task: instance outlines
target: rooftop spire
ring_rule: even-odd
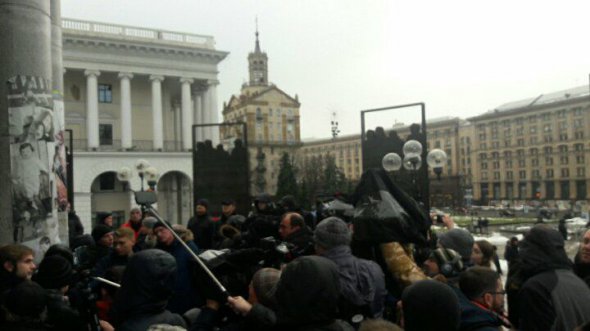
[[[257,16],[255,20],[256,24],[256,28],[255,37],[256,35],[255,51],[256,53],[260,53],[261,51],[259,41],[258,35],[259,37],[258,26],[258,21]]]

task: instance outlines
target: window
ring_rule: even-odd
[[[496,171],[495,173],[494,171],[493,178],[494,176],[494,180],[500,180],[500,173]]]
[[[561,156],[560,159],[560,164],[565,165],[569,164],[569,157],[567,156]]]
[[[112,103],[112,85],[106,84],[99,84],[98,87],[98,98],[100,103]]]
[[[548,133],[552,131],[552,125],[550,124],[545,124],[543,127],[543,131],[546,133]]]
[[[500,165],[499,161],[494,161],[493,164],[493,168],[495,169],[499,169]]]
[[[524,146],[524,139],[521,138],[517,140],[517,145],[520,146]]]
[[[532,173],[532,178],[540,178],[540,172],[537,168],[536,170],[533,170]]]
[[[532,137],[530,137],[530,144],[537,144],[538,142],[538,137],[534,136]]]
[[[548,165],[553,165],[553,158],[551,157],[546,157],[545,160],[545,164]]]
[[[499,143],[498,141],[494,141],[493,143],[492,141],[492,148],[497,149],[499,148]]]
[[[559,152],[562,153],[567,153],[568,151],[568,146],[566,145],[561,145],[557,148],[559,148]]]
[[[535,134],[537,131],[537,127],[535,126],[531,126],[530,129],[529,128],[531,134]]]
[[[582,119],[575,119],[574,122],[573,127],[576,128],[581,128],[583,126],[583,122]]]
[[[486,143],[481,143],[480,145],[480,149],[485,150],[487,147]]]
[[[567,130],[568,127],[567,122],[563,121],[564,122],[559,122],[558,126],[559,130]]]
[[[513,178],[513,173],[512,171],[508,171],[506,174],[506,178],[509,180],[512,180]]]
[[[587,190],[586,181],[584,180],[577,180],[576,183],[576,198],[581,200],[586,199],[587,194]]]
[[[115,181],[116,173],[114,172],[106,172],[108,173],[104,173],[99,176],[99,186],[101,191],[113,191],[115,188]]]
[[[569,177],[569,169],[567,168],[562,168],[561,171],[561,176],[562,178],[566,178]]]
[[[584,155],[580,155],[576,156],[576,163],[579,164],[584,164],[585,160],[585,159]]]
[[[529,123],[535,123],[537,121],[537,117],[536,115],[532,115],[528,117]]]
[[[481,165],[481,169],[487,169],[488,167],[488,166],[487,162],[482,162]]]
[[[113,140],[112,125],[110,124],[99,124],[99,144],[102,145],[111,145],[113,144]]]
[[[536,148],[531,148],[530,150],[530,154],[532,155],[536,155],[534,156],[538,155],[538,149]]]
[[[552,178],[554,177],[554,173],[553,169],[547,169],[546,172],[546,177],[548,178]]]
[[[546,147],[544,147],[544,152],[547,156],[548,155],[552,154],[552,147],[548,146]]]
[[[531,160],[531,165],[534,166],[539,166],[539,159],[535,158]]]
[[[555,186],[553,181],[546,181],[545,184],[546,191],[545,196],[546,199],[554,199],[555,197]]]
[[[578,116],[582,115],[582,108],[580,107],[575,107],[577,108],[573,108],[572,110],[574,114],[574,116]]]
[[[547,135],[545,136],[544,137],[544,142],[549,143],[553,141],[553,139],[551,135]]]
[[[524,131],[524,128],[520,127],[521,128],[517,128],[516,131],[516,135],[519,136],[523,135]]]
[[[576,173],[578,177],[585,177],[585,168],[581,167],[578,167]]]
[[[583,144],[575,144],[574,147],[575,151],[583,151]]]
[[[524,170],[520,170],[519,173],[519,178],[522,179],[526,179],[526,171]]]
[[[570,188],[569,181],[562,181],[560,182],[561,192],[561,199],[563,200],[565,200],[569,199]]]
[[[519,163],[519,167],[520,167],[522,168],[526,166],[526,163],[524,159],[521,159],[517,162]]]
[[[584,137],[584,133],[582,131],[578,131],[576,132],[575,133],[575,139],[583,139]]]
[[[545,113],[541,115],[541,119],[544,121],[549,121],[551,117],[551,114],[549,113]]]
[[[563,109],[556,112],[558,118],[565,118],[566,116],[566,111],[567,110]]]
[[[561,133],[559,136],[559,141],[566,141],[568,140],[568,136],[567,133]]]

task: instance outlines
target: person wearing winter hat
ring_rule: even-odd
[[[82,269],[90,269],[94,267],[99,260],[108,255],[109,255],[112,250],[114,240],[113,231],[110,227],[100,224],[94,227],[91,233],[92,237],[94,241],[95,245],[88,246],[85,251],[87,255],[85,261],[81,261]]]
[[[375,318],[382,317],[384,306],[384,300],[387,293],[385,286],[385,280],[383,271],[375,262],[358,258],[352,255],[350,245],[352,234],[346,223],[337,217],[330,217],[321,221],[315,229],[313,238],[315,245],[315,250],[317,254],[330,260],[338,266],[341,297],[340,301],[341,318],[348,320],[360,311],[371,312],[364,317]]]
[[[472,251],[474,243],[473,235],[466,230],[458,228],[453,228],[448,231],[443,233],[439,235],[438,242],[440,247],[454,250],[461,255],[465,267],[468,267],[472,265],[471,260]]]
[[[193,271],[194,261],[192,256],[174,236],[170,230],[161,222],[154,224],[154,232],[158,241],[156,248],[169,253],[175,258],[177,267],[177,280],[175,284],[174,295],[170,298],[167,309],[174,313],[184,314],[188,310],[196,307],[204,303],[193,278]],[[194,253],[198,252],[198,246],[192,240],[184,242]],[[170,226],[168,222],[165,223]]]
[[[112,247],[113,243],[113,232],[112,228],[103,224],[99,224],[94,227],[91,233],[92,236],[96,245],[107,247]]]
[[[80,330],[84,328],[84,324],[77,310],[73,309],[69,304],[69,300],[65,295],[73,279],[73,268],[69,261],[58,255],[53,255],[44,258],[41,262],[37,273],[32,279],[46,290],[48,299],[47,304],[48,311],[47,324],[56,330]]]
[[[460,309],[459,300],[456,293],[448,286],[440,282],[432,280],[423,280],[415,283],[406,288],[402,293],[401,304],[403,313],[402,324],[403,329],[407,331],[433,331],[444,330],[451,331],[459,329],[460,319]]]
[[[0,324],[0,330],[48,330],[44,325],[45,315],[47,304],[47,297],[45,291],[41,286],[34,282],[27,280],[6,292],[4,297],[0,305],[4,313],[4,317]]]
[[[68,288],[72,281],[73,273],[72,265],[64,257],[57,255],[53,255],[44,258],[40,264],[37,273],[34,275],[33,280],[46,289],[55,289],[60,290],[64,294],[66,293]]]
[[[202,249],[209,249],[213,248],[213,240],[215,228],[214,224],[210,218],[208,211],[209,204],[208,200],[204,199],[198,199],[195,208],[195,216],[190,218],[187,224],[187,228],[192,231],[195,238],[195,242],[198,247]]]

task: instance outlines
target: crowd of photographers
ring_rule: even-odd
[[[220,217],[213,217],[206,199],[197,200],[194,216],[183,226],[165,224],[138,208],[132,209],[129,220],[115,230],[111,215],[102,215],[89,235],[84,235],[78,220],[71,218],[69,247],[61,244],[51,246],[37,266],[31,248],[16,244],[0,247],[0,330],[183,330],[202,331],[225,330],[458,330],[590,330],[590,229],[586,233],[573,263],[566,256],[562,234],[546,225],[536,225],[520,242],[514,237],[507,245],[505,254],[509,270],[501,270],[494,247],[487,241],[475,241],[470,233],[455,226],[448,216],[442,220],[446,231],[429,233],[429,244],[422,248],[396,242],[367,245],[356,241],[351,219],[336,212],[307,212],[300,209],[292,196],[283,197],[275,206],[269,195],[260,195],[254,201],[253,210],[247,217],[237,214],[235,200],[223,200]],[[196,253],[226,288],[225,294],[195,261],[188,249]],[[501,273],[508,277],[504,284]]]

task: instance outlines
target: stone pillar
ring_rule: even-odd
[[[159,151],[163,150],[163,126],[162,103],[162,98],[161,83],[164,78],[163,76],[151,75],[150,79],[152,83],[152,93],[153,131],[153,146],[154,150]]]
[[[120,80],[121,94],[121,141],[123,150],[128,150],[132,148],[132,125],[131,102],[131,92],[130,81],[133,77],[133,74],[126,72],[122,72],[117,76]]]
[[[218,84],[217,80],[212,82],[210,82],[208,90],[210,106],[208,110],[209,118],[208,123],[219,123],[219,116],[217,102],[217,90],[216,88]],[[215,126],[211,126],[209,131],[210,137],[214,146],[220,143],[219,127]]]
[[[86,90],[87,88],[86,107],[86,119],[87,117],[86,125],[88,149],[95,150],[99,147],[99,134],[98,97],[98,86],[97,77],[100,76],[100,72],[96,70],[85,70],[84,74],[86,75],[87,79]]]
[[[202,124],[203,122],[202,115],[203,111],[202,104],[202,98],[201,94],[197,93],[195,96],[194,100],[195,110],[193,120],[194,118],[194,124]],[[201,128],[197,130],[196,135],[196,140],[198,141],[202,141],[203,139],[203,128]]]
[[[193,79],[187,78],[180,78],[181,85],[181,98],[182,120],[182,142],[183,150],[190,150],[192,147],[192,142],[191,133],[192,125],[191,98],[191,84],[193,83]]]
[[[210,120],[209,112],[210,106],[210,95],[208,90],[204,90],[201,100],[202,105],[201,106],[202,110],[201,119],[203,124],[207,124],[211,123]],[[211,139],[210,128],[206,127],[204,127],[202,131],[203,133],[202,140],[209,140]]]

